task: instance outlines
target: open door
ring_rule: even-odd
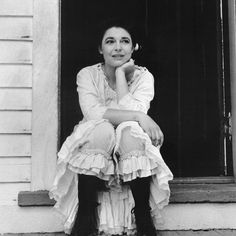
[[[122,16],[128,20],[134,19],[139,27],[139,38],[143,49],[134,55],[136,64],[147,67],[155,77],[155,86],[156,94],[151,106],[149,113],[161,127],[165,136],[165,141],[161,151],[165,160],[176,177],[215,176],[221,176],[232,175],[231,145],[230,139],[224,131],[227,122],[227,117],[230,112],[228,61],[227,23],[222,16],[227,15],[226,6],[227,2],[218,0],[143,0],[113,1],[109,0],[97,1],[89,0],[85,1],[71,0],[62,2],[62,46],[61,99],[61,142],[72,132],[74,125],[83,117],[79,108],[76,90],[76,73],[85,66],[94,64],[103,60],[98,52],[97,45],[94,35],[98,22],[110,17]]]

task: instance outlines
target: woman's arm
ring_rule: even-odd
[[[107,108],[101,101],[101,97],[99,95],[98,90],[93,80],[93,75],[92,77],[91,69],[85,68],[84,67],[77,75],[77,90],[79,97],[79,101],[80,107],[84,116],[87,120],[97,120],[102,119],[103,116]]]
[[[116,126],[123,122],[128,121],[134,121],[138,122],[141,127],[148,135],[152,141],[153,145],[157,146],[158,145],[162,145],[164,138],[164,136],[160,128],[152,118],[144,113],[139,111],[125,110],[107,109],[103,116],[103,118],[109,120],[112,124]]]
[[[115,73],[116,79],[116,88],[117,98],[119,102],[125,95],[129,93],[128,85],[127,80],[127,76],[134,73],[135,68],[134,61],[135,60],[131,59],[129,61],[125,63],[121,66],[117,68]]]
[[[125,74],[122,68],[123,67],[118,67],[116,71],[116,83],[117,103],[119,107],[119,109],[124,110],[130,110],[141,111],[145,113],[149,110],[150,106],[150,103],[154,96],[154,79],[152,74],[145,68],[139,67],[135,68],[135,72],[133,71],[132,66],[133,62],[132,61],[128,63],[125,63],[123,66],[126,64],[131,64],[128,67],[127,72],[129,76],[132,72],[135,78],[135,82],[132,86],[131,90],[133,91],[131,93],[128,88],[127,79],[125,78]]]
[[[137,121],[143,129],[149,136],[151,138],[154,145],[162,143],[163,139],[163,135],[159,127],[149,116],[145,114],[148,110],[150,101],[153,95],[152,83],[149,83],[146,77],[144,78],[147,84],[150,88],[140,85],[145,88],[139,88],[138,91],[131,95],[129,93],[123,97],[119,103],[120,109],[111,109],[107,107],[100,102],[100,98],[97,91],[92,79],[91,74],[87,69],[82,69],[77,76],[77,89],[79,96],[79,100],[80,106],[84,116],[88,120],[98,120],[103,118],[109,120],[112,124],[116,126],[125,121]]]
[[[141,112],[140,111],[124,110],[112,109],[108,108],[105,113],[104,112],[103,118],[109,120],[114,126],[118,126],[121,123],[127,121],[134,121],[139,122],[140,116],[141,116]]]
[[[129,74],[134,73],[135,67],[133,59],[130,59],[129,61],[116,69],[116,88],[118,103],[122,109],[118,110],[112,109],[107,109],[103,117],[108,120],[114,125],[118,125],[125,121],[137,121],[142,128],[148,135],[152,141],[154,145],[162,144],[164,138],[162,132],[160,128],[152,118],[145,114],[149,108],[150,102],[153,98],[154,94],[154,85],[153,76],[149,73],[143,74],[138,87],[136,91],[132,94],[129,93],[127,78],[126,78]]]

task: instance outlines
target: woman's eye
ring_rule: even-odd
[[[125,44],[129,44],[131,42],[127,39],[123,39],[121,42]]]
[[[108,40],[107,39],[106,44],[110,44],[114,43],[114,40]]]

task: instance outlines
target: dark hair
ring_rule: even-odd
[[[111,28],[113,27],[117,27],[125,29],[130,35],[132,40],[133,47],[135,47],[135,46],[137,42],[136,30],[133,21],[124,19],[116,18],[111,18],[105,20],[98,25],[97,32],[97,43],[98,47],[101,47],[102,40],[106,31]]]

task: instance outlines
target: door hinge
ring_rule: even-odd
[[[229,138],[230,142],[232,138],[232,119],[230,111],[226,117],[225,116],[224,123],[224,136]]]

